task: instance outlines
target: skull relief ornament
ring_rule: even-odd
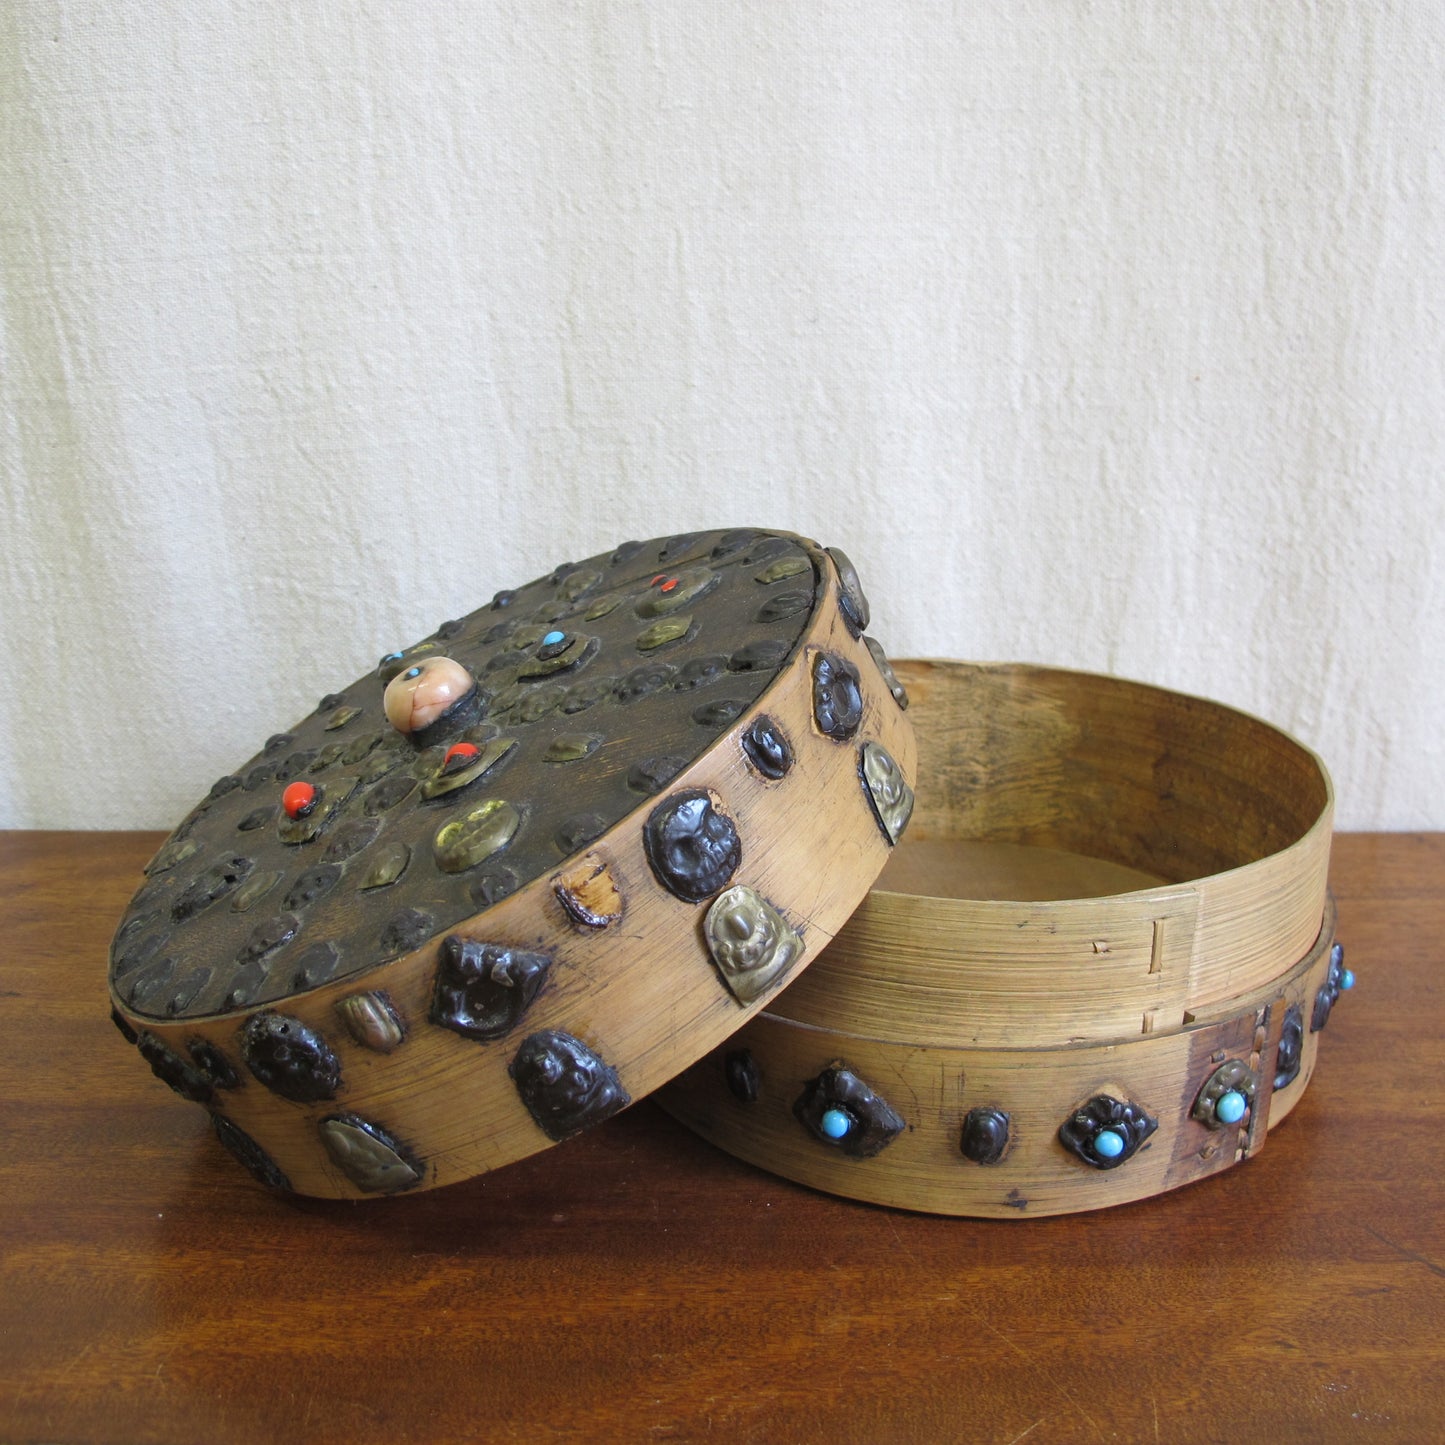
[[[753,889],[739,884],[722,892],[708,910],[703,929],[713,959],[722,978],[740,1004],[750,1004],[787,973],[802,952],[802,940],[772,905]]]

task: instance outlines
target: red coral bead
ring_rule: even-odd
[[[287,815],[294,820],[306,816],[315,806],[319,795],[316,787],[309,782],[298,781],[289,784],[283,792],[282,801],[283,807]]]

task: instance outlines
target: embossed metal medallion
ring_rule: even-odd
[[[524,1041],[509,1069],[522,1101],[539,1127],[554,1141],[563,1140],[612,1116],[632,1102],[614,1070],[581,1041],[561,1031],[549,1030],[532,1035]]]
[[[1240,1123],[1254,1103],[1259,1077],[1246,1061],[1235,1058],[1226,1060],[1215,1069],[1201,1087],[1191,1110],[1191,1117],[1211,1129],[1220,1129]]]
[[[802,952],[802,940],[775,908],[752,888],[741,885],[728,888],[715,899],[705,916],[704,933],[720,977],[741,1004],[751,1003],[785,977]]]
[[[1277,1047],[1273,1087],[1277,1090],[1287,1087],[1298,1077],[1302,1065],[1304,1034],[1302,1011],[1299,1004],[1293,1004],[1288,1008],[1282,1026],[1279,1042]]]
[[[906,1127],[904,1119],[851,1068],[840,1061],[832,1064],[809,1083],[794,1104],[794,1116],[817,1140],[853,1158],[866,1159],[881,1153]]]
[[[1133,1157],[1158,1127],[1158,1121],[1137,1104],[1107,1095],[1096,1095],[1088,1100],[1059,1127],[1058,1138],[1067,1150],[1084,1163],[1100,1170],[1114,1169]]]
[[[498,1038],[510,1032],[535,999],[546,978],[552,959],[546,954],[449,935],[443,942],[439,955],[431,1016],[433,1022],[477,1041]]]
[[[379,1126],[355,1115],[344,1114],[324,1118],[319,1127],[320,1138],[332,1160],[361,1191],[368,1193],[396,1193],[415,1186],[424,1178],[424,1170],[397,1141]]]
[[[879,744],[870,741],[864,744],[860,752],[860,770],[863,782],[877,822],[891,844],[897,844],[911,817],[914,805],[914,794],[892,756]]]
[[[970,1110],[965,1118],[960,1143],[960,1152],[974,1163],[988,1165],[997,1163],[1004,1157],[1010,1141],[1011,1119],[1006,1111],[990,1106],[979,1106]]]

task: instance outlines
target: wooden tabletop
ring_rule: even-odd
[[[0,833],[0,1438],[10,1441],[178,1442],[467,1440],[974,1441],[1427,1441],[1445,1438],[1445,1135],[1445,835],[1347,835],[1336,838],[1332,878],[1356,989],[1334,1011],[1309,1093],[1254,1161],[1169,1195],[1093,1215],[986,1222],[911,1215],[835,1199],[765,1175],[701,1143],[646,1101],[582,1137],[495,1174],[419,1196],[353,1203],[284,1200],[257,1187],[212,1138],[204,1113],[155,1081],[106,1018],[106,944],[157,835]]]

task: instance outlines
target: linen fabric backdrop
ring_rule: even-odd
[[[1445,827],[1445,499],[1441,418],[1445,400],[1445,8],[1427,4],[1093,4],[1078,0],[529,4],[10,0],[0,8],[0,633],[9,679],[0,696],[0,826],[168,828],[223,773],[385,653],[514,584],[630,537],[745,524],[793,529],[850,552],[873,600],[876,634],[893,654],[1036,661],[1151,681],[1251,710],[1313,745],[1333,770],[1343,828]]]

